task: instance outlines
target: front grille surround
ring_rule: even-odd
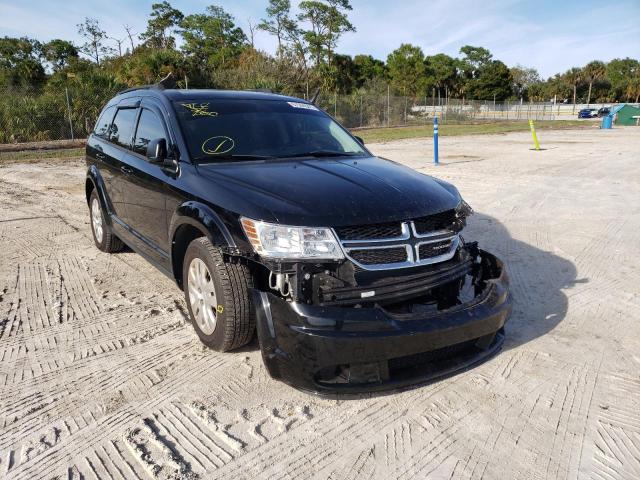
[[[348,231],[353,232],[357,231],[356,227],[348,229],[344,227],[333,229],[338,239],[346,257],[358,267],[365,270],[385,270],[412,267],[433,264],[449,260],[454,256],[460,242],[460,238],[453,228],[443,228],[433,231],[417,230],[415,221],[397,222],[400,226],[400,235],[389,238],[376,238],[375,232],[367,230],[367,226],[359,227],[363,231],[368,232],[367,238],[356,239],[351,235],[346,238],[341,237],[340,232]],[[406,256],[399,255],[400,248],[406,249]],[[434,226],[445,226],[441,223],[434,222]],[[379,224],[388,227],[391,223]],[[390,254],[392,248],[395,254]]]

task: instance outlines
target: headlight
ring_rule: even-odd
[[[264,257],[302,259],[341,259],[345,257],[331,229],[320,227],[310,227],[288,226],[257,221],[242,217],[241,222],[243,229],[256,253]]]
[[[474,212],[473,208],[464,200],[461,198],[459,203],[457,207],[456,208],[456,214],[458,218],[463,217],[461,218],[465,218],[473,214]]]

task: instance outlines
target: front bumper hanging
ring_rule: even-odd
[[[501,260],[487,252],[478,250],[481,261],[473,282],[484,286],[472,299],[445,309],[400,313],[376,304],[369,307],[354,307],[314,305],[288,301],[272,293],[253,289],[252,298],[256,314],[257,330],[264,362],[271,376],[298,388],[318,393],[350,392],[355,393],[397,388],[434,379],[465,368],[486,358],[501,347],[504,338],[503,329],[512,309],[507,275]]]

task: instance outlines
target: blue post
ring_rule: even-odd
[[[434,140],[434,165],[439,165],[438,152],[438,120],[437,116],[434,116],[434,121],[433,119],[434,125],[434,132],[433,136]]]

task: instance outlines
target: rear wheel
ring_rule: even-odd
[[[218,249],[205,236],[192,241],[186,251],[183,266],[183,285],[186,301],[194,328],[200,339],[204,344],[218,351],[226,351],[241,347],[251,341],[255,330],[255,320],[248,290],[253,286],[253,278],[247,266],[226,260]]]
[[[96,190],[94,189],[91,194],[89,202],[90,215],[92,231],[95,244],[101,251],[109,253],[117,252],[122,249],[123,245],[122,241],[111,232],[110,227],[106,224],[103,211]]]

